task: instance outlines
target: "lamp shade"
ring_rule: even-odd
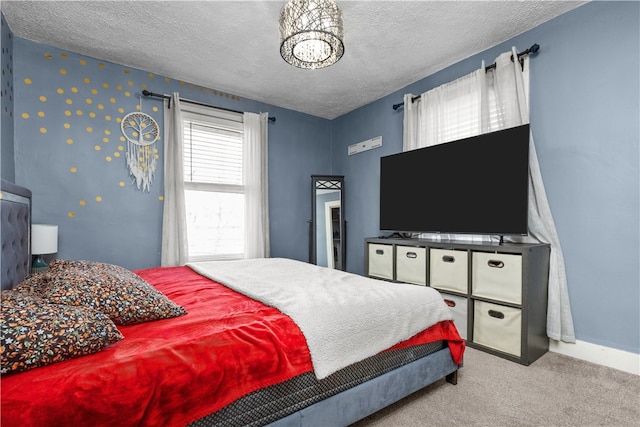
[[[290,0],[281,8],[280,19],[280,52],[283,59],[290,64],[302,69],[317,69],[329,66],[337,62],[344,54],[342,13],[333,0]]]
[[[58,225],[36,224],[32,224],[31,229],[31,253],[35,255],[58,253]]]

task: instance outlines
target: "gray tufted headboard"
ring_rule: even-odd
[[[30,271],[31,263],[30,233],[31,217],[31,191],[3,179],[0,184],[0,232],[2,244],[0,265],[1,275],[1,289],[9,289],[21,282]]]

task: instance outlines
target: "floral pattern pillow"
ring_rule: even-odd
[[[55,260],[50,263],[50,269],[46,272],[30,276],[15,288],[22,292],[31,292],[53,303],[87,307],[101,312],[109,317],[116,325],[129,325],[179,316],[187,313],[184,308],[176,304],[150,284],[134,273],[120,266],[92,261]]]
[[[15,373],[93,353],[100,351],[108,345],[122,339],[122,335],[112,321],[102,313],[82,307],[75,307],[50,303],[36,296],[10,290],[1,292],[0,347],[0,375]]]

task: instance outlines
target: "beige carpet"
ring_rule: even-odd
[[[463,367],[459,372],[457,385],[451,385],[442,380],[353,425],[354,427],[409,426],[640,426],[640,376],[627,373],[554,353],[547,353],[531,365],[526,367],[474,349],[467,348]]]

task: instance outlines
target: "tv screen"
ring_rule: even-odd
[[[465,233],[497,235],[526,235],[528,214],[528,180],[529,124],[384,157],[380,158],[380,229],[386,231],[415,232]]]

